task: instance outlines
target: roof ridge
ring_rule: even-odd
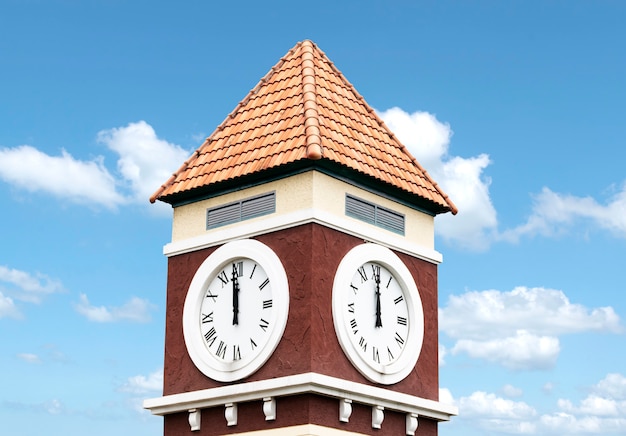
[[[458,212],[458,208],[439,186],[426,170],[409,151],[407,147],[402,143],[371,106],[367,104],[365,99],[357,90],[354,86],[335,65],[319,47],[318,48],[319,53],[328,60],[328,64],[336,74],[350,89],[372,116],[380,123],[380,125],[385,131],[399,146],[405,154],[423,173],[425,178],[432,183],[433,186],[439,194],[443,197],[450,207],[450,211],[455,216]]]
[[[250,98],[257,93],[260,88],[276,71],[280,69],[288,57],[292,56],[295,51],[304,43],[298,43],[283,56],[259,81],[237,105],[205,140],[203,144],[197,149],[191,155],[168,179],[149,199],[150,203],[155,203],[158,198],[167,188],[171,184],[176,180],[177,176],[183,173],[188,167],[192,160],[201,154],[201,150],[209,144],[211,138],[215,136],[218,132],[222,131],[229,120],[232,119],[239,109],[249,102]]]
[[[448,196],[439,186],[437,182],[432,178],[428,172],[417,160],[408,149],[389,128],[383,120],[378,115],[370,106],[371,113],[380,124],[386,131],[396,142],[405,153],[405,154],[412,162],[412,163],[422,171],[424,176],[433,186],[436,190],[446,201],[450,207],[450,212],[454,215],[458,214],[458,209],[456,206]]]
[[[301,43],[302,51],[302,70],[303,100],[305,121],[306,143],[306,157],[313,160],[318,160],[322,157],[321,138],[319,127],[319,116],[317,102],[315,75],[313,56],[314,43],[310,40],[306,40]]]

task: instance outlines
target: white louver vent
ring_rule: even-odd
[[[268,214],[275,212],[276,204],[276,196],[274,191],[260,196],[250,198],[209,209],[207,211],[207,229],[210,229],[237,222]]]
[[[346,215],[366,222],[388,230],[399,234],[404,235],[405,229],[405,216],[402,214],[350,195],[346,195]]]

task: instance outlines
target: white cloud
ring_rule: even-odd
[[[537,335],[556,335],[589,331],[619,333],[622,329],[619,317],[611,306],[591,309],[579,304],[571,303],[563,291],[545,288],[516,287],[512,291],[506,292],[495,290],[465,292],[464,294],[450,296],[445,307],[440,310],[440,328],[449,336],[454,338],[487,339],[513,335],[521,329]]]
[[[502,387],[502,392],[506,397],[513,398],[521,397],[523,394],[523,390],[512,385],[508,384],[507,384]]]
[[[141,375],[130,377],[127,380],[119,389],[120,392],[125,392],[133,394],[143,394],[151,392],[161,392],[163,385],[163,369],[155,371],[147,376]]]
[[[478,391],[473,393],[468,397],[463,397],[459,399],[460,414],[461,413],[470,417],[476,416],[494,418],[504,418],[521,420],[534,417],[537,413],[534,408],[525,403],[506,399],[499,397],[492,393]]]
[[[447,350],[445,346],[443,344],[439,343],[438,348],[438,364],[440,367],[445,365],[445,355],[447,354]]]
[[[576,405],[571,400],[565,399],[558,399],[557,406],[559,411],[541,416],[540,422],[545,429],[570,434],[626,434],[626,377],[618,373],[608,374],[608,375],[591,389],[592,393],[583,399]]]
[[[179,146],[158,138],[153,128],[143,120],[126,126],[102,131],[97,134],[98,140],[118,155],[117,166],[118,173],[114,173],[107,169],[103,155],[86,161],[76,159],[64,149],[59,156],[51,156],[29,145],[0,149],[0,179],[21,189],[33,192],[43,192],[81,204],[96,205],[111,209],[133,202],[147,204],[149,197],[188,157],[190,153]]]
[[[143,120],[123,127],[104,130],[98,133],[98,141],[104,144],[119,155],[117,167],[124,180],[130,184],[133,197],[137,202],[147,202],[149,198],[157,189],[161,185],[166,182],[175,170],[180,167],[188,157],[190,153],[179,146],[158,138],[153,128]]]
[[[578,304],[573,304],[562,291],[551,289],[518,287],[509,292],[503,292],[495,290],[469,292],[459,295],[450,296],[445,307],[439,310],[440,330],[457,341],[451,350],[452,354],[465,353],[472,357],[499,363],[511,369],[544,369],[552,367],[556,361],[560,350],[558,335],[585,332],[602,332],[617,333],[623,331],[619,317],[611,307],[603,307],[590,309]]]
[[[40,273],[32,274],[19,270],[0,265],[0,283],[5,283],[5,286],[11,286],[8,290],[15,299],[35,303],[40,303],[43,296],[64,291],[62,284],[58,281]]]
[[[533,335],[521,329],[513,336],[496,339],[481,341],[462,339],[458,340],[452,349],[453,354],[464,352],[473,358],[477,358],[500,364],[510,369],[518,370],[537,369],[548,369],[554,366],[560,351],[559,340],[554,337]]]
[[[28,363],[41,363],[41,360],[38,355],[30,353],[21,353],[17,355],[18,358]]]
[[[478,391],[473,393],[468,397],[463,397],[459,399],[459,416],[467,420],[473,421],[481,428],[490,431],[496,431],[501,433],[516,434],[534,434],[536,430],[536,425],[534,421],[537,412],[535,409],[524,402],[514,401],[499,397],[492,393]]]
[[[379,113],[385,123],[449,196],[459,209],[459,213],[455,216],[448,214],[438,216],[436,230],[441,237],[462,247],[477,250],[487,249],[497,229],[497,216],[489,195],[490,179],[483,174],[490,161],[489,156],[485,154],[469,158],[448,155],[448,148],[452,132],[449,124],[438,121],[435,116],[426,112],[415,112],[410,114],[399,108],[395,107]]]
[[[596,395],[621,400],[626,400],[626,378],[624,375],[617,373],[610,373],[593,388]]]
[[[43,192],[51,194],[59,198],[66,198],[77,203],[88,204],[96,204],[109,208],[113,208],[126,202],[125,198],[117,192],[115,179],[105,167],[103,158],[99,157],[89,161],[81,161],[74,158],[63,149],[60,156],[50,156],[28,145],[23,145],[13,148],[6,148],[0,149],[0,178],[6,182],[32,192]]]
[[[448,388],[439,388],[439,402],[450,405],[456,406],[456,402],[451,392]]]
[[[600,228],[608,230],[619,237],[626,238],[626,183],[621,190],[611,197],[605,206],[590,197],[580,197],[556,193],[545,187],[540,193],[535,195],[532,213],[525,223],[513,229],[504,231],[499,235],[500,239],[511,242],[518,242],[521,237],[538,235],[547,236],[554,236],[562,233],[575,224],[582,221],[587,221]]]
[[[147,322],[151,319],[149,312],[153,309],[153,305],[146,300],[137,297],[133,297],[123,305],[118,307],[92,306],[85,294],[80,294],[80,301],[74,304],[76,311],[91,321],[103,323],[123,321],[140,322]]]
[[[0,292],[0,319],[5,317],[16,318],[20,318],[21,314],[15,305],[12,299],[9,297],[4,296],[2,292]]]

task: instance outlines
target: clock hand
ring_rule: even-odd
[[[238,293],[239,294],[238,273],[237,269],[236,264],[233,263],[232,273],[233,293],[233,318],[232,325],[238,325],[239,301]]]
[[[374,276],[376,284],[376,290],[375,294],[376,298],[376,310],[375,314],[376,316],[375,327],[382,327],[381,313],[380,292],[380,270],[376,271],[376,268],[374,271]]]

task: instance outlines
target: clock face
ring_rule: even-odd
[[[282,336],[287,321],[289,295],[286,275],[279,259],[270,248],[255,240],[242,240],[228,243],[217,250],[206,259],[195,274],[188,292],[183,313],[183,330],[188,352],[194,363],[205,375],[220,381],[233,381],[248,376],[262,366],[273,352]]]
[[[343,312],[351,331],[349,336],[352,346],[359,354],[362,360],[369,362],[370,366],[383,373],[386,367],[397,361],[406,347],[409,329],[409,311],[403,289],[397,279],[389,269],[377,262],[368,262],[357,267],[350,281],[349,290],[344,297]]]
[[[252,259],[243,257],[230,260],[214,273],[207,286],[198,315],[198,327],[204,339],[204,345],[213,358],[219,362],[228,363],[245,362],[251,359],[266,345],[271,333],[270,323],[273,319],[273,285],[262,266]]]
[[[423,340],[423,312],[420,297],[412,276],[402,261],[389,249],[373,244],[363,244],[354,248],[344,257],[337,271],[333,287],[333,318],[338,339],[345,353],[354,366],[367,378],[373,381],[385,384],[396,383],[408,375],[415,365],[419,356]]]

